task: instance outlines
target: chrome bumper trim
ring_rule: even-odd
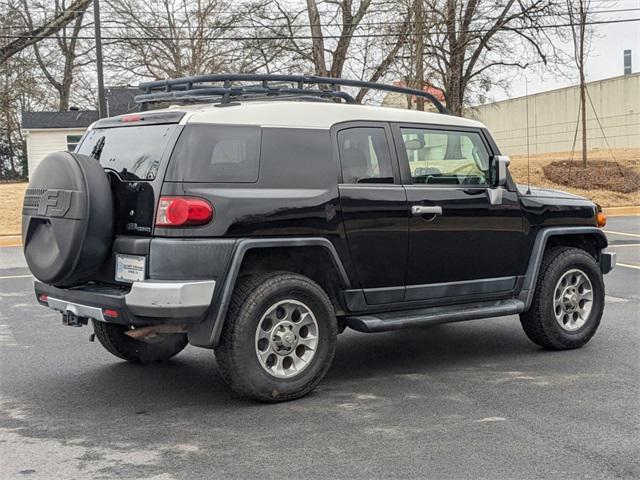
[[[89,318],[101,321],[105,321],[101,308],[93,307],[50,297],[47,300],[48,307],[62,313],[70,313],[77,317]]]
[[[125,297],[125,302],[130,311],[136,315],[145,316],[167,317],[194,316],[203,314],[211,303],[216,284],[215,280],[175,282],[177,281],[157,281],[149,280],[142,282],[134,282],[129,293]]]

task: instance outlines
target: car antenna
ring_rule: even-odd
[[[526,116],[526,130],[527,152],[527,189],[526,194],[531,195],[530,167],[530,153],[529,130],[529,107],[528,84],[528,79],[525,74],[525,94]]]

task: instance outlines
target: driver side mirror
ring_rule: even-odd
[[[493,162],[494,175],[493,175],[495,187],[502,187],[506,185],[507,179],[507,169],[510,163],[510,158],[507,156],[497,155],[493,157]]]

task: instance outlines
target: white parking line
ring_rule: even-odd
[[[619,266],[627,268],[635,269],[640,270],[640,266],[636,265],[621,263],[617,262],[619,263],[616,263],[616,266]]]
[[[636,234],[623,232],[613,231],[608,230],[604,230],[604,233],[609,234],[620,235],[625,236],[629,236],[633,237],[640,238],[640,234]]]
[[[635,244],[630,244],[612,245],[608,245],[607,249],[608,248],[613,248],[632,247],[640,247],[640,243],[633,243]]]
[[[29,274],[30,275],[22,275],[4,276],[0,276],[0,280],[7,279],[27,278],[32,277],[33,276]]]

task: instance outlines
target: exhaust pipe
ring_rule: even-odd
[[[162,340],[162,334],[167,334],[186,333],[185,326],[178,324],[161,324],[157,325],[145,326],[137,328],[133,328],[125,332],[125,334],[134,339],[150,343],[154,343]]]

